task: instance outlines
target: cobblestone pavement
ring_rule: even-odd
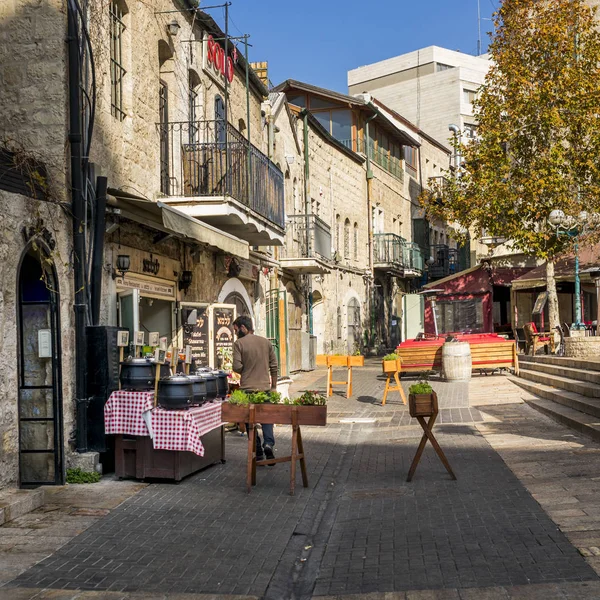
[[[350,400],[337,395],[330,400],[327,428],[303,427],[310,486],[289,497],[289,466],[259,468],[256,488],[247,496],[244,487],[245,437],[227,434],[227,464],[212,467],[178,484],[155,483],[142,490],[58,550],[0,590],[0,599],[51,598],[62,600],[145,598],[197,599],[256,598],[275,600],[310,598],[387,600],[544,598],[600,599],[599,565],[600,477],[600,447],[539,415],[522,403],[522,391],[503,376],[475,377],[469,385],[432,381],[447,419],[433,429],[459,479],[452,482],[429,444],[412,483],[404,481],[422,431],[408,416],[397,392],[381,407],[384,380],[378,378],[379,368],[375,362],[355,371],[354,396]],[[301,377],[292,391],[324,387],[323,370]],[[276,427],[277,451],[282,455],[289,443],[289,428]]]

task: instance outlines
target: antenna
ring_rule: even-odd
[[[481,37],[481,17],[480,0],[477,0],[477,17],[478,29],[477,52],[477,56],[481,56],[481,48],[482,44]]]

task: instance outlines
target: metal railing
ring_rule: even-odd
[[[321,258],[327,260],[331,260],[331,228],[320,218],[314,214],[294,214],[287,216],[287,222],[285,241],[285,245],[280,249],[280,258]],[[306,234],[308,227],[308,237]]]
[[[390,173],[402,181],[404,180],[404,172],[402,162],[399,158],[391,156],[388,150],[379,147],[375,148],[373,140],[369,142],[370,156],[371,160]],[[357,151],[366,154],[367,150],[364,140],[357,138]]]
[[[424,264],[424,257],[422,251],[418,245],[407,241],[399,235],[387,233],[374,234],[374,259],[375,265],[388,265],[393,266],[399,269],[419,271],[423,272]]]
[[[431,246],[431,255],[435,261],[429,267],[429,280],[439,279],[458,272],[465,267],[460,265],[458,249],[453,249],[446,245],[438,245],[440,244]]]
[[[280,227],[284,228],[284,177],[280,169],[231,125],[222,121],[197,121],[193,122],[172,122],[158,124],[161,153],[161,192],[167,196],[203,197],[212,196],[230,196]]]

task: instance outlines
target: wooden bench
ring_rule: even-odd
[[[516,345],[514,341],[501,341],[488,343],[470,343],[470,347],[472,363],[472,370],[493,370],[513,367],[517,376],[519,371]],[[396,351],[401,360],[402,372],[407,373],[424,373],[430,371],[442,372],[442,344],[435,345],[424,342],[422,347],[416,345],[403,348],[399,347]]]
[[[416,345],[404,348],[398,347],[395,353],[401,358],[401,368],[403,373],[422,373],[430,371],[442,371],[442,344],[437,345],[425,342],[421,345]]]

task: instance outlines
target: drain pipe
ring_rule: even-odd
[[[68,1],[68,63],[69,85],[69,130],[71,183],[73,228],[73,263],[74,285],[75,337],[75,391],[76,413],[76,450],[81,453],[87,452],[87,408],[88,402],[86,380],[86,315],[87,307],[85,281],[85,238],[83,222],[85,216],[82,189],[83,183],[82,160],[82,138],[80,116],[80,69],[77,26],[77,13],[72,1]]]
[[[374,241],[372,203],[372,187],[373,173],[371,167],[371,154],[369,127],[369,123],[378,116],[376,112],[365,120],[365,138],[366,160],[367,199],[368,243],[368,249],[369,271],[370,275],[369,282],[369,291],[368,295],[370,304],[369,308],[370,318],[370,333],[371,341],[373,340],[374,324],[373,301],[374,303],[373,293],[374,289],[373,285],[374,281]]]
[[[310,232],[309,228],[310,222],[309,214],[310,208],[310,179],[309,156],[308,114],[308,111],[304,110],[302,115],[303,119],[303,133],[304,155],[304,191],[305,225],[306,242],[307,256],[310,251]],[[313,335],[312,278],[311,274],[307,274],[307,283],[306,287],[307,293],[306,297],[307,307],[308,321],[307,325],[309,334]]]

